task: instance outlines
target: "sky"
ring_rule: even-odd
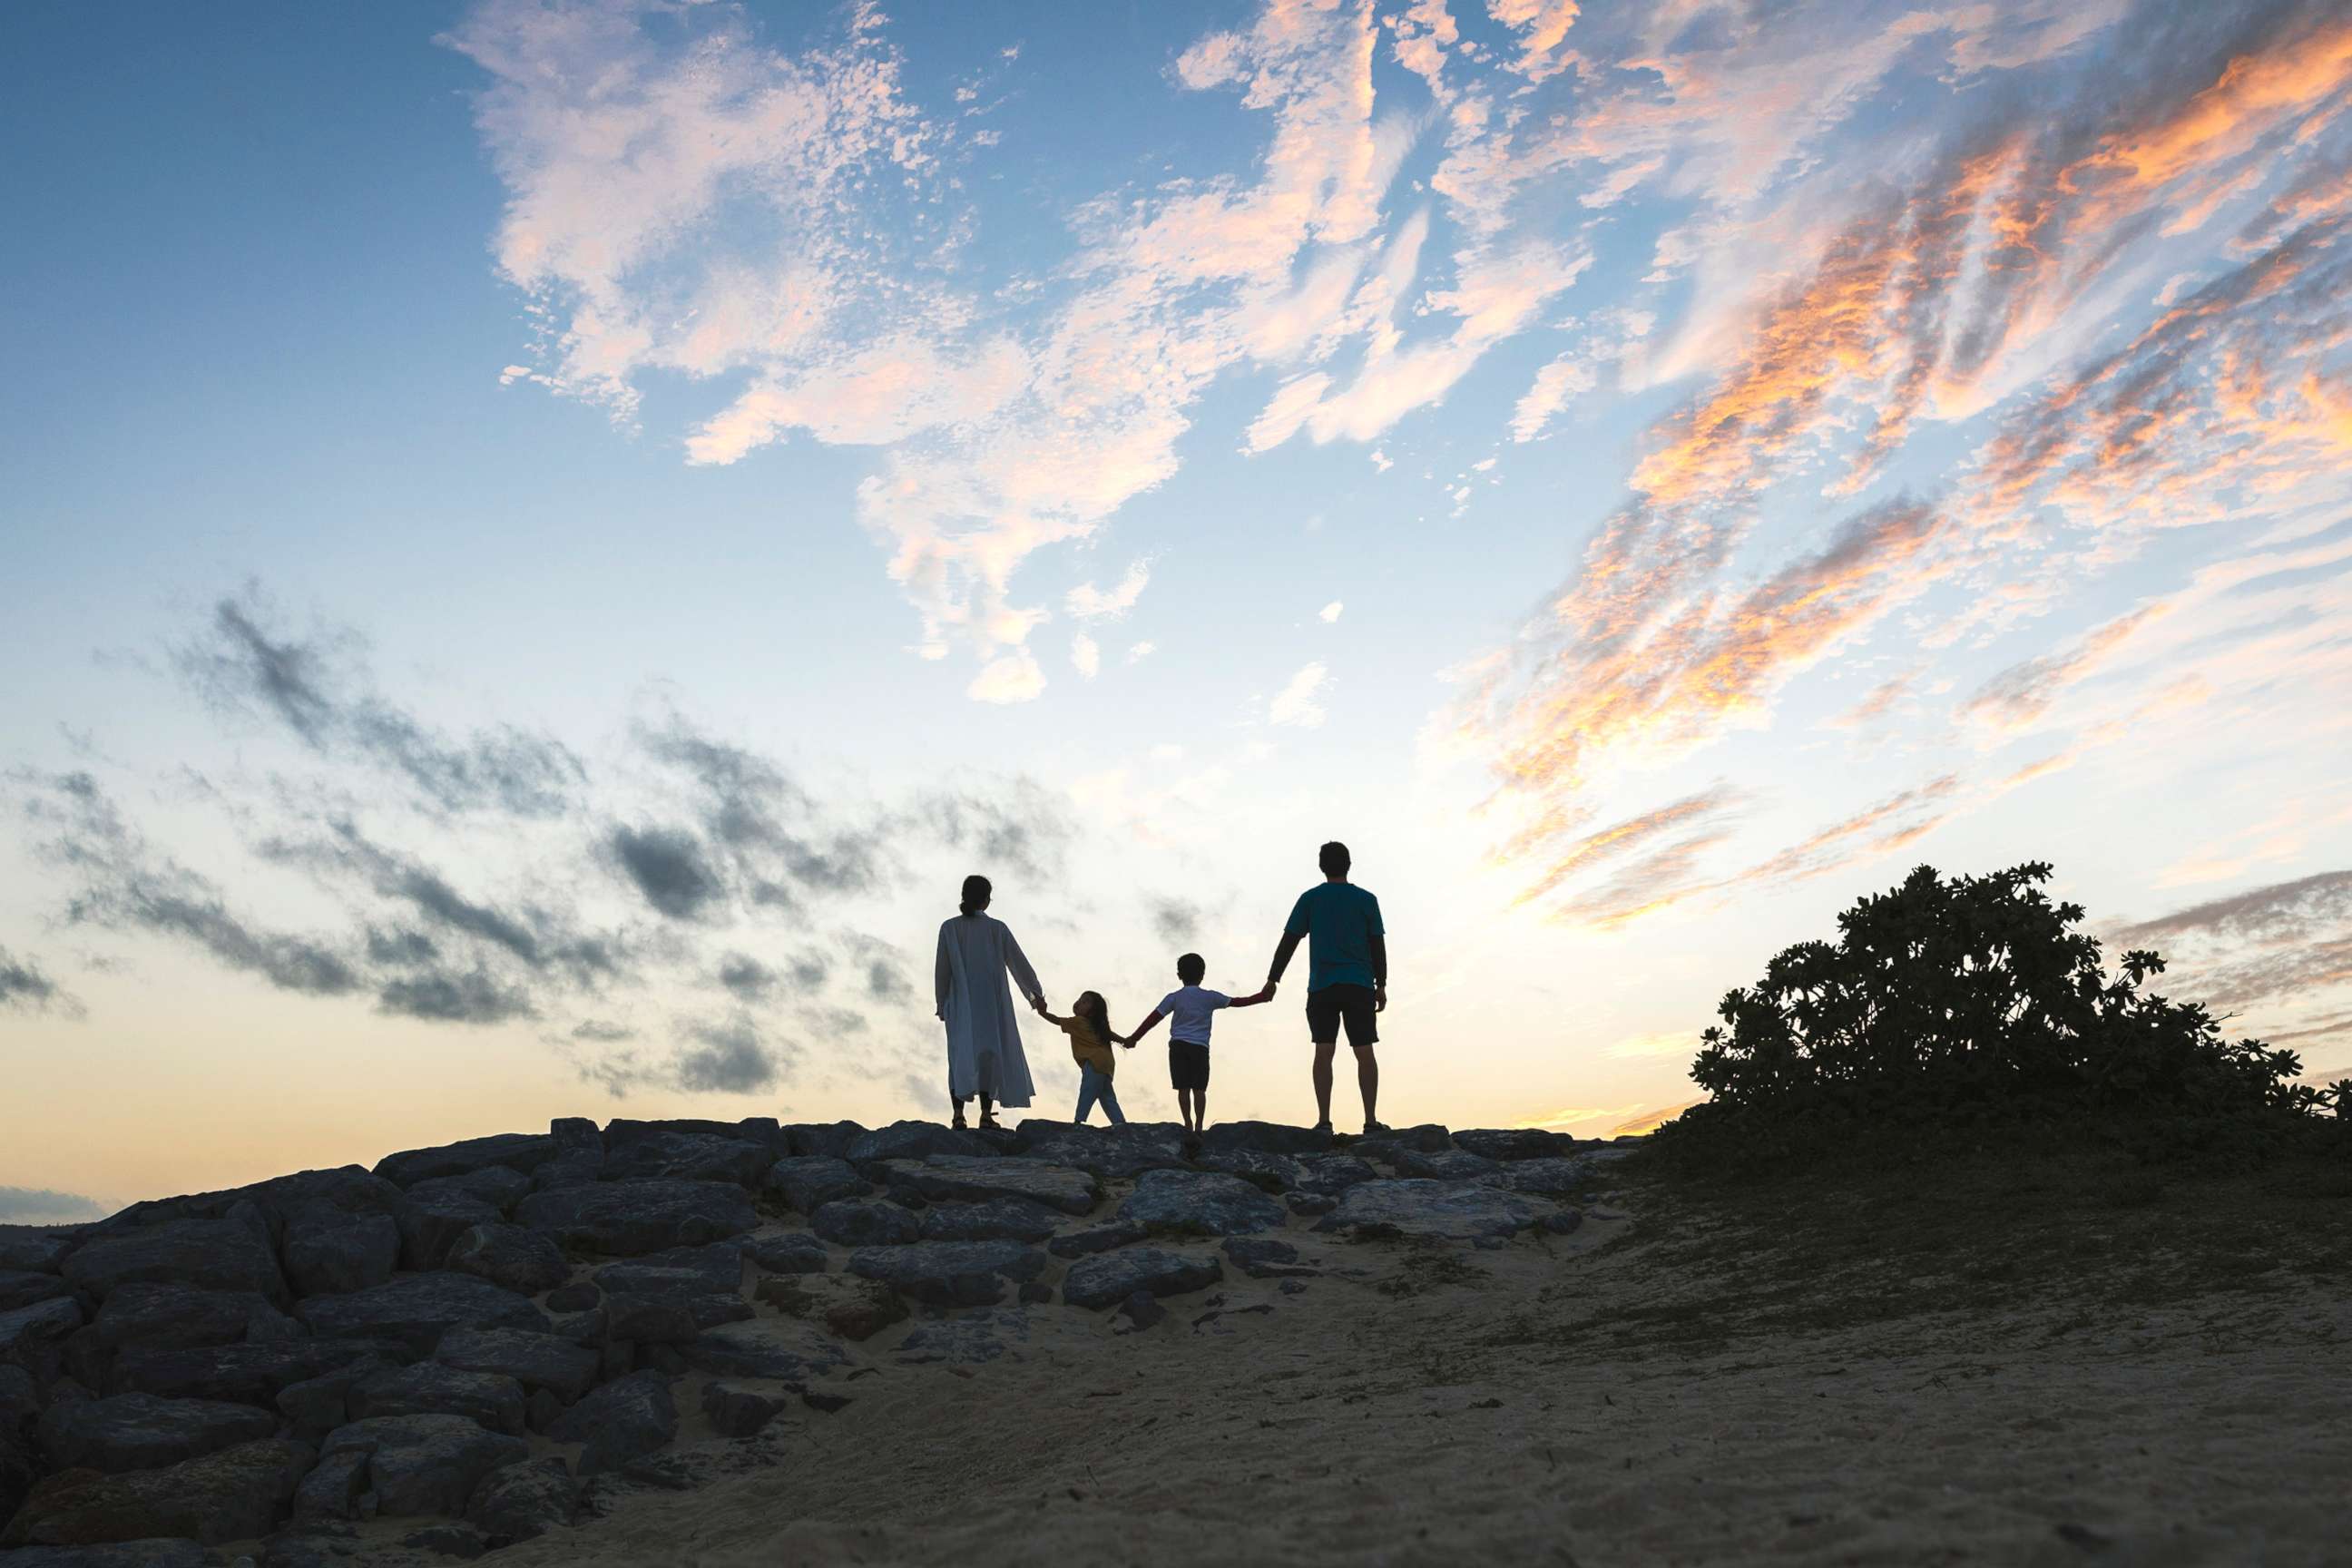
[[[1093,987],[1132,1026],[1198,950],[1214,987],[1253,991],[1324,839],[1345,839],[1390,931],[1382,1118],[1612,1133],[1689,1102],[1688,1062],[1722,993],[1922,862],[1957,875],[2042,859],[2103,940],[2166,953],[2164,985],[2332,1075],[2352,1058],[2352,19],[2337,3],[1301,0],[1171,5],[493,0],[466,5],[12,6],[0,49],[0,1219],[48,1219],[572,1115],[897,1119],[944,1112],[944,1053],[926,968],[965,872],[983,870],[1057,1007]],[[1298,972],[1274,1005],[1220,1021],[1211,1115],[1312,1119]],[[1039,1115],[1067,1115],[1076,1074],[1057,1035],[1028,1031]],[[1123,1060],[1129,1114],[1172,1115],[1155,1042]]]

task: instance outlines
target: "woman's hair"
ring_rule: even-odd
[[[961,912],[967,917],[974,916],[989,902],[992,892],[992,883],[985,876],[974,874],[966,878],[962,885]]]
[[[1089,991],[1081,994],[1073,1005],[1074,1015],[1087,1021],[1097,1031],[1103,1045],[1113,1043],[1106,999],[1097,992]]]

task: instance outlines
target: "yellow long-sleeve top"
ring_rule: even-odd
[[[1079,1065],[1093,1067],[1107,1078],[1115,1076],[1116,1059],[1111,1042],[1103,1038],[1090,1020],[1074,1016],[1057,1026],[1070,1037],[1073,1058]]]

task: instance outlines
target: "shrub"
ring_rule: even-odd
[[[1726,994],[1691,1075],[1712,1097],[1659,1131],[1664,1143],[1731,1141],[1790,1154],[1838,1127],[1948,1128],[2084,1120],[2204,1145],[2295,1121],[2324,1106],[2352,1116],[2345,1085],[2320,1091],[2294,1082],[2297,1057],[2251,1039],[2230,1041],[2201,1004],[2176,1002],[2146,987],[2166,966],[2155,952],[2127,951],[2112,976],[2103,965],[2100,943],[2078,929],[2082,907],[2052,901],[2042,890],[2052,867],[2037,861],[1983,877],[1945,878],[1923,865],[1894,890],[1864,898],[1839,916],[1839,941],[1800,942],[1772,959],[1760,984]]]

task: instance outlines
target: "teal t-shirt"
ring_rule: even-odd
[[[1371,964],[1370,938],[1385,935],[1376,897],[1353,884],[1325,882],[1300,895],[1286,925],[1286,934],[1309,938],[1309,994],[1335,984],[1349,984],[1370,987],[1376,983]]]

